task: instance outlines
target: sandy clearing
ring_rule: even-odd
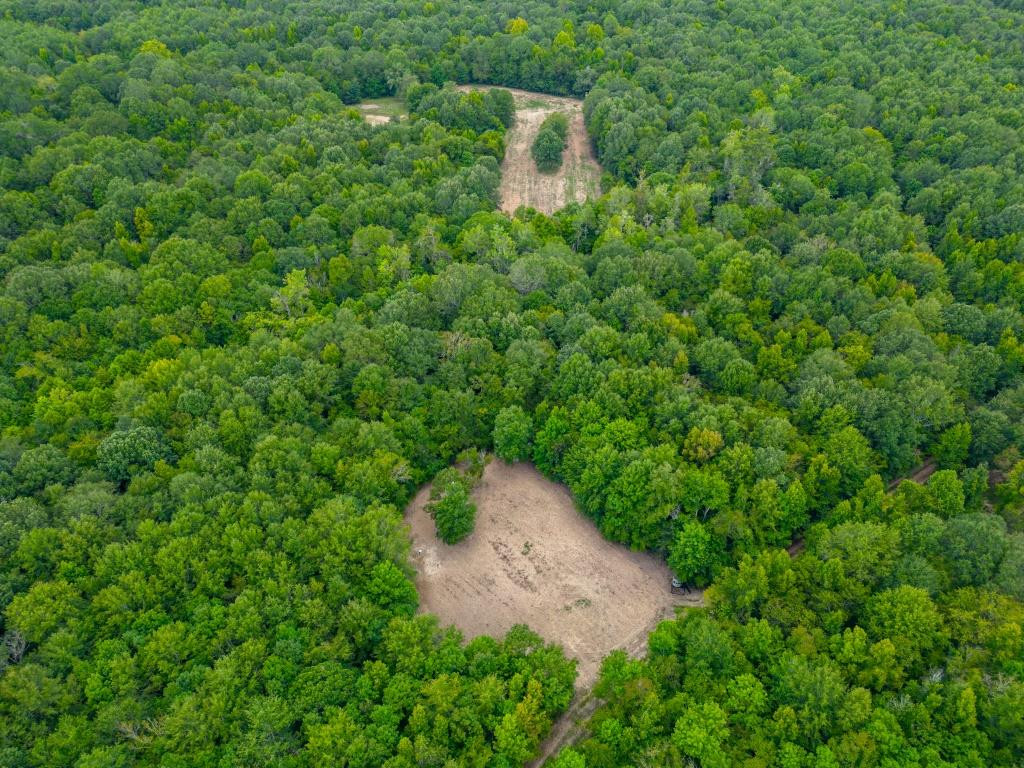
[[[589,138],[586,132],[580,100],[508,88],[503,88],[513,95],[516,108],[515,122],[506,135],[506,151],[502,166],[502,179],[500,187],[500,210],[513,215],[519,206],[529,206],[549,215],[572,202],[580,202],[598,196],[601,170],[594,156]],[[563,112],[570,119],[569,137],[561,168],[553,174],[543,174],[538,171],[530,153],[531,145],[542,122],[550,113]],[[482,90],[492,86],[459,86],[459,90]]]
[[[433,521],[423,508],[429,499],[429,486],[420,490],[405,514],[412,538],[412,557],[422,610],[438,615],[442,624],[454,624],[469,638],[484,634],[501,637],[516,623],[526,623],[548,641],[561,644],[568,655],[578,659],[577,692],[588,691],[596,679],[602,658],[618,647],[637,657],[646,651],[647,635],[659,621],[674,616],[676,607],[701,605],[701,593],[672,594],[668,567],[652,555],[632,551],[604,539],[593,524],[577,511],[567,489],[546,479],[532,465],[509,465],[494,459],[488,466],[474,495],[478,508],[476,530],[464,541],[450,547],[436,538]]]
[[[394,116],[403,121],[407,118],[404,105],[400,100],[393,97],[386,97],[378,101],[366,101],[355,105],[366,122],[375,125],[388,124]]]

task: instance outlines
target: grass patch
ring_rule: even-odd
[[[385,117],[396,117],[401,118],[406,117],[408,113],[404,101],[396,97],[382,97],[364,101],[357,105],[360,110],[366,114],[379,115]]]

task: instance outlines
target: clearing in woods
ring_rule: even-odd
[[[646,652],[647,635],[661,619],[674,617],[676,607],[702,605],[701,593],[673,594],[669,569],[653,555],[633,551],[604,539],[592,522],[578,513],[567,489],[548,480],[529,464],[508,465],[495,459],[488,465],[474,494],[478,510],[475,531],[461,543],[449,547],[436,537],[433,520],[423,508],[429,499],[429,486],[420,490],[406,511],[412,538],[412,557],[422,610],[438,615],[443,625],[454,624],[469,638],[484,634],[501,637],[515,624],[525,623],[548,641],[561,644],[568,655],[578,660],[577,693],[585,692],[595,683],[602,658],[620,647],[635,656]]]
[[[502,167],[502,179],[500,187],[500,210],[512,215],[521,206],[532,207],[546,214],[550,214],[573,202],[583,202],[590,197],[598,197],[601,170],[596,160],[584,124],[581,100],[508,88],[503,88],[512,94],[515,102],[515,122],[506,134],[506,149]],[[543,120],[554,112],[562,112],[569,120],[569,135],[561,169],[551,174],[540,173],[531,155],[531,145]],[[460,90],[486,90],[492,86],[459,86]]]
[[[393,116],[402,119],[406,119],[408,115],[404,101],[396,97],[383,97],[358,103],[356,107],[362,114],[364,119],[370,124],[387,124]]]

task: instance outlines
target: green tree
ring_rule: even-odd
[[[865,609],[866,628],[875,639],[891,641],[896,650],[898,662],[909,668],[920,670],[921,664],[932,662],[935,653],[943,648],[947,639],[942,619],[935,605],[923,589],[909,586],[902,586],[882,591],[870,598]]]
[[[969,423],[965,422],[948,428],[941,434],[932,449],[932,453],[941,468],[958,469],[962,467],[968,456],[971,442],[971,427]]]
[[[677,533],[669,551],[668,564],[681,582],[704,586],[710,582],[718,568],[722,565],[724,552],[719,539],[709,531],[705,525],[695,520],[687,520]]]
[[[75,470],[67,456],[58,447],[48,444],[27,450],[21,454],[11,473],[17,489],[20,494],[28,495],[41,490],[48,485],[55,484],[65,485],[70,483],[74,476]]]
[[[122,431],[115,431],[99,443],[96,452],[96,464],[110,479],[123,485],[138,472],[152,469],[156,461],[172,459],[172,454],[160,432],[153,427],[142,426]]]
[[[687,706],[683,713],[676,721],[672,736],[673,742],[680,750],[684,754],[699,760],[701,765],[710,768],[724,767],[730,763],[721,743],[728,737],[727,714],[714,701],[699,704]]]
[[[991,514],[977,513],[959,516],[948,521],[942,536],[940,544],[949,573],[955,586],[980,586],[990,581],[1001,563],[1007,547],[1006,526],[1002,518]]]
[[[963,485],[953,470],[939,470],[931,475],[927,483],[928,492],[932,505],[931,511],[943,518],[950,518],[962,515],[965,509],[965,497]]]
[[[559,112],[554,112],[546,117],[538,130],[531,147],[531,154],[537,167],[541,172],[550,173],[561,168],[563,155],[567,142],[569,124],[565,115]]]
[[[513,405],[502,409],[495,418],[495,424],[493,434],[494,449],[497,456],[506,461],[512,463],[523,461],[529,459],[533,427],[532,419],[521,407]]]
[[[471,484],[456,468],[450,468],[441,471],[435,478],[431,491],[431,499],[425,508],[434,519],[438,537],[447,544],[458,543],[472,532],[475,524],[476,507],[470,496]]]

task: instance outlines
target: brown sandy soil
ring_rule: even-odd
[[[513,95],[516,107],[515,122],[506,135],[506,151],[502,166],[502,179],[500,189],[500,209],[512,215],[519,206],[530,206],[548,215],[572,202],[583,202],[589,197],[598,197],[601,170],[594,156],[584,124],[581,100],[506,88]],[[569,136],[561,168],[551,175],[538,172],[530,152],[532,143],[543,120],[552,112],[563,112],[570,120]],[[460,86],[460,90],[482,90],[491,86]]]
[[[423,507],[429,499],[429,486],[421,489],[409,506],[406,517],[412,535],[412,557],[422,610],[438,615],[442,624],[454,624],[469,638],[484,634],[501,637],[515,624],[524,622],[548,641],[561,644],[568,655],[578,659],[577,693],[589,690],[596,679],[602,658],[619,647],[636,656],[646,652],[647,635],[660,620],[673,617],[676,607],[702,605],[701,593],[672,594],[669,569],[652,555],[632,551],[604,539],[594,525],[577,511],[567,489],[548,480],[529,464],[509,465],[494,459],[488,466],[474,494],[478,509],[475,531],[461,543],[450,547],[436,538],[433,521]]]

